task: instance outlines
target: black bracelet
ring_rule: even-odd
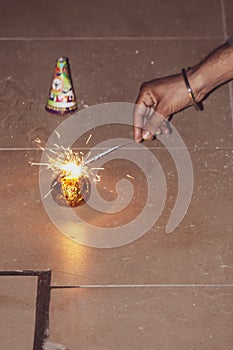
[[[201,103],[197,103],[194,96],[193,92],[190,85],[186,74],[186,71],[183,67],[182,72],[182,74],[186,87],[188,91],[189,96],[192,102],[192,103],[197,111],[199,110],[203,110],[203,107]]]

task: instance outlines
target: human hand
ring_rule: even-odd
[[[184,82],[181,74],[176,75],[172,75],[164,78],[156,79],[146,82],[141,85],[139,95],[136,101],[136,105],[134,111],[134,135],[135,141],[140,142],[143,140],[152,140],[155,135],[171,133],[166,121],[166,118],[175,113],[191,105],[191,102]]]

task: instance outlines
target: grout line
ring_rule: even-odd
[[[228,83],[229,94],[230,104],[231,117],[232,121],[232,129],[233,127],[233,83],[232,81]]]
[[[12,148],[8,147],[10,148],[0,148],[0,151],[34,151],[38,150],[36,151],[41,151],[40,149],[36,148],[19,148],[21,147],[17,148]]]
[[[220,0],[221,12],[222,20],[223,32],[224,40],[226,41],[228,37],[227,23],[226,18],[226,13],[225,0]],[[229,100],[231,115],[232,125],[232,129],[233,127],[233,83],[231,82],[228,83]]]
[[[227,26],[226,17],[225,2],[224,0],[220,0],[221,13],[222,19],[223,32],[224,40],[228,39],[227,38]]]
[[[232,147],[222,147],[216,146],[214,147],[169,147],[170,150],[171,149],[184,150],[182,149],[193,150],[220,150],[232,150]],[[37,149],[39,148],[0,148],[0,152],[9,151],[41,151],[41,152],[45,151],[54,150],[58,151],[58,149],[56,148],[47,148],[43,150]],[[125,147],[120,149],[125,150],[143,150],[141,151],[148,150],[167,150],[169,148],[164,147],[147,147],[144,148],[140,147]],[[92,151],[93,149],[94,148],[86,147],[81,147],[79,148],[72,148],[72,150],[77,151],[79,150],[84,151],[82,150]],[[94,150],[107,150],[110,148],[106,147],[95,147]]]
[[[118,285],[69,285],[51,285],[50,289],[79,289],[84,288],[88,289],[107,288],[196,288],[233,288],[233,284],[137,284],[133,285],[123,284],[122,285],[118,284]]]
[[[90,40],[99,41],[106,41],[110,40],[115,41],[113,40],[120,41],[132,41],[161,40],[171,41],[184,40],[212,40],[220,40],[223,38],[220,36],[166,36],[132,36],[128,36],[96,37],[95,36],[91,37],[84,37],[80,36],[82,37],[0,37],[0,41],[55,41],[92,41]]]

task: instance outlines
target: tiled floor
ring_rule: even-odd
[[[38,136],[44,145],[53,131],[65,118],[47,113],[44,108],[56,59],[64,54],[70,58],[72,77],[80,108],[107,102],[134,102],[141,83],[152,78],[178,72],[181,68],[194,64],[233,33],[233,3],[229,0],[165,1],[73,1],[66,7],[63,1],[18,2],[12,0],[2,3],[0,15],[0,61],[1,91],[0,110],[1,212],[0,216],[1,258],[0,270],[39,269],[53,269],[53,285],[87,285],[84,289],[52,290],[50,317],[50,342],[63,344],[71,350],[129,350],[134,349],[157,350],[229,350],[233,348],[232,324],[233,320],[233,303],[232,178],[232,134],[233,98],[231,84],[221,87],[207,99],[203,113],[197,113],[191,108],[176,115],[172,122],[181,135],[190,154],[194,175],[194,190],[188,211],[180,225],[169,236],[164,232],[177,196],[178,184],[176,167],[168,152],[159,141],[149,142],[147,146],[160,162],[167,180],[167,196],[164,210],[155,225],[141,238],[125,246],[109,249],[98,249],[80,245],[70,240],[53,225],[44,208],[40,194],[38,168],[29,166],[29,161],[40,161],[41,154],[34,141]],[[34,279],[26,283],[21,279],[0,277],[0,324],[0,349],[32,350],[35,289]],[[85,206],[79,209],[79,215],[108,227],[131,220],[142,208],[146,196],[145,177],[130,163],[120,160],[106,164],[102,180],[102,191],[105,199],[114,199],[116,195],[114,184],[128,173],[135,175],[135,191],[133,203],[123,215],[98,215]],[[131,129],[110,126],[107,130],[99,127],[89,145],[116,137],[132,137]],[[80,141],[77,146],[84,147],[86,142]]]

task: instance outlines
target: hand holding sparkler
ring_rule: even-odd
[[[207,95],[217,87],[220,86],[233,78],[233,36],[212,52],[200,62],[196,65],[188,70],[182,69],[180,74],[172,75],[149,81],[142,84],[136,102],[137,105],[134,112],[134,137],[137,142],[144,140],[151,140],[156,135],[163,133],[170,133],[164,120],[175,113],[193,105],[198,111],[203,109],[200,103]]]

